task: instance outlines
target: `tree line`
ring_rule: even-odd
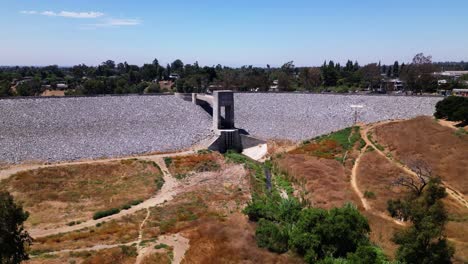
[[[445,89],[462,88],[465,83],[458,80],[452,80],[440,87],[438,83],[438,77],[433,73],[445,69],[465,69],[468,65],[463,62],[457,63],[433,63],[431,57],[420,53],[415,56],[412,62],[407,64],[396,61],[391,65],[383,65],[379,63],[373,63],[364,65],[348,60],[345,65],[331,61],[325,61],[321,67],[296,67],[293,61],[288,62],[280,67],[263,67],[245,66],[237,68],[219,65],[213,66],[201,66],[196,62],[192,64],[185,64],[178,59],[164,66],[156,59],[141,66],[131,65],[126,62],[117,63],[109,59],[97,66],[89,66],[82,64],[71,67],[60,67],[56,65],[41,67],[6,67],[0,68],[0,96],[32,96],[39,95],[47,89],[65,89],[67,95],[120,94],[135,93],[184,92],[204,92],[208,89],[229,89],[239,91],[281,91],[346,92],[362,90],[379,91],[386,88],[386,80],[400,78],[405,84],[404,89],[415,93],[434,92],[439,88]],[[172,88],[160,85],[160,81],[169,81]],[[461,79],[468,79],[468,75]]]

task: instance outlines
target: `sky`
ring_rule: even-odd
[[[319,66],[327,59],[343,63],[349,59],[363,64],[377,62],[392,64],[396,60],[407,63],[419,52],[433,56],[433,61],[468,61],[468,0],[391,0],[387,1],[365,0],[291,0],[285,1],[267,0],[181,0],[175,1],[143,0],[0,0],[0,65],[52,65],[69,66],[78,64],[97,65],[108,59],[140,65],[151,62],[155,58],[164,64],[180,58],[185,64],[197,61],[201,65],[226,65],[235,67],[245,65],[266,66],[279,66],[291,60],[297,66]]]

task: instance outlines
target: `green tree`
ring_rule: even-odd
[[[376,63],[366,65],[359,70],[361,72],[362,80],[365,86],[369,88],[374,88],[380,83],[381,77],[379,67]]]
[[[17,85],[16,90],[18,95],[23,96],[36,96],[40,94],[42,92],[40,79],[37,77],[33,78],[35,79],[24,81]]]
[[[339,78],[338,72],[333,61],[329,61],[328,66],[325,61],[324,64],[321,68],[323,84],[327,87],[332,86],[336,86]]]
[[[437,69],[432,62],[432,56],[425,56],[421,53],[420,53],[415,56],[411,64],[407,66],[401,68],[400,73],[401,78],[405,81],[408,88],[415,93],[432,92],[436,91],[437,87],[437,80],[433,74]]]
[[[441,119],[445,118],[450,121],[457,121],[462,122],[461,126],[462,125],[468,124],[468,98],[464,97],[449,96],[443,100],[438,102],[436,105],[436,111],[434,115],[437,118]]]
[[[10,87],[10,83],[7,81],[0,81],[0,97],[4,97],[11,96],[12,94]]]
[[[175,60],[175,61],[171,63],[170,67],[172,72],[178,73],[181,74],[183,70],[184,66],[183,62],[179,59]]]
[[[16,204],[15,203],[12,196],[6,192],[0,192],[0,263],[4,264],[15,263],[19,263],[24,260],[28,260],[28,255],[26,252],[25,247],[31,244],[32,240],[28,233],[24,229],[23,224],[28,217],[28,212],[23,211],[22,207]]]
[[[441,184],[440,178],[435,177],[431,177],[428,182],[423,191],[419,196],[415,192],[411,192],[404,202],[396,202],[396,207],[399,204],[403,205],[406,214],[405,217],[412,222],[412,226],[405,230],[396,232],[393,238],[394,242],[399,245],[397,252],[397,259],[402,262],[407,263],[451,263],[451,259],[454,253],[454,249],[448,242],[443,233],[447,219],[447,215],[442,200],[446,195],[445,189]]]
[[[393,67],[393,76],[394,78],[398,78],[399,76],[400,69],[399,66],[399,62],[397,61],[395,61]]]

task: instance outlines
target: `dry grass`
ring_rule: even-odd
[[[371,205],[372,209],[383,213],[387,213],[387,201],[391,199],[396,199],[405,197],[409,190],[401,187],[391,186],[392,181],[397,177],[405,172],[374,151],[366,153],[362,158],[358,172],[358,176],[357,181],[359,189],[363,191],[366,190],[371,191],[376,194],[374,199],[368,199],[369,204]],[[456,247],[456,253],[455,258],[459,260],[468,261],[468,251],[465,246],[468,245],[468,209],[462,206],[451,198],[448,197],[444,199],[444,203],[449,215],[449,221],[446,227],[446,234],[452,241]],[[368,218],[372,229],[371,239],[384,249],[385,253],[391,256],[395,255],[396,245],[391,241],[394,231],[398,228],[402,228],[389,221],[367,213]]]
[[[394,243],[391,240],[395,232],[402,229],[402,227],[393,222],[365,211],[361,212],[368,220],[370,227],[371,227],[370,240],[378,246],[382,248],[385,254],[391,258],[394,258],[398,246]]]
[[[222,219],[231,213],[240,212],[246,201],[240,198],[239,194],[235,192],[228,194],[216,193],[206,189],[187,193],[180,195],[175,199],[162,207],[155,207],[151,209],[151,214],[144,227],[144,239],[152,239],[162,234],[178,233],[211,219]]]
[[[135,263],[137,254],[136,251],[136,247],[132,246],[127,247],[123,245],[122,247],[118,247],[96,251],[89,251],[75,252],[63,253],[55,255],[45,254],[35,257],[24,263],[31,264],[50,264],[69,263],[92,264],[131,264]]]
[[[163,252],[156,252],[152,253],[144,258],[141,263],[142,264],[171,264],[172,262],[170,255],[164,250]]]
[[[468,135],[456,135],[453,129],[440,125],[429,117],[419,117],[406,121],[386,124],[375,129],[375,136],[377,140],[393,153],[394,157],[406,164],[416,159],[424,161],[431,166],[434,173],[439,176],[450,185],[456,188],[465,195],[468,196],[468,181],[465,179],[468,174]]]
[[[301,258],[286,254],[280,255],[270,252],[265,249],[258,248],[255,239],[255,225],[249,222],[245,215],[237,213],[228,217],[223,221],[215,219],[205,221],[185,232],[190,241],[190,248],[186,253],[183,264],[198,263],[278,263],[303,263]]]
[[[215,171],[219,170],[222,163],[223,159],[222,155],[216,152],[203,152],[198,154],[165,158],[165,161],[170,173],[180,180],[194,173],[210,171]]]
[[[59,234],[41,238],[35,239],[31,247],[32,253],[39,252],[46,252],[57,251],[67,249],[77,249],[91,247],[100,244],[105,244],[109,245],[126,243],[137,240],[140,224],[146,215],[146,211],[142,210],[130,216],[125,216],[120,219],[106,222],[98,226],[81,230],[71,232],[64,234]]]
[[[369,199],[367,199],[372,209],[385,213],[387,212],[387,201],[391,199],[404,198],[408,192],[408,190],[397,186],[393,186],[393,181],[397,179],[401,175],[405,175],[404,171],[393,164],[384,157],[373,151],[364,154],[361,159],[360,165],[357,172],[357,184],[359,189],[363,192],[368,191],[374,193],[376,197]]]
[[[134,160],[122,160],[122,161],[94,164],[85,164],[45,168],[29,171],[21,172],[2,182],[0,189],[5,189],[11,192],[17,200],[22,202],[24,207],[31,215],[27,222],[27,227],[45,228],[56,227],[74,221],[85,221],[91,219],[94,212],[114,208],[119,208],[135,200],[143,200],[152,196],[159,188],[157,182],[162,183],[162,173],[157,165],[149,162]]]
[[[172,200],[165,203],[161,206],[150,208],[151,214],[143,229],[143,240],[154,240],[161,234],[177,233],[190,228],[210,219],[222,219],[231,213],[240,212],[248,199],[248,180],[236,181],[245,178],[245,170],[239,165],[226,164],[223,172],[207,172],[194,174],[185,184],[184,192],[178,195]],[[106,222],[98,227],[89,228],[64,234],[60,234],[38,239],[32,245],[33,252],[47,252],[68,249],[75,249],[89,247],[99,244],[107,244],[126,243],[137,240],[139,227],[146,215],[146,211],[142,210],[132,215],[126,216],[120,219]]]
[[[335,207],[339,207],[343,205],[347,202],[352,202],[360,207],[361,202],[351,188],[349,176],[345,172],[345,168],[337,161],[333,159],[322,159],[303,154],[288,154],[276,161],[280,170],[286,172],[297,189],[301,190],[305,198],[311,202],[312,206],[328,209]]]

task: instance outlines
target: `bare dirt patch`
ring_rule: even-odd
[[[406,164],[416,159],[424,161],[431,166],[434,173],[442,178],[443,181],[454,187],[464,195],[468,195],[468,135],[460,134],[456,134],[453,129],[438,124],[437,121],[429,117],[420,117],[410,120],[399,122],[390,123],[380,126],[375,129],[375,136],[378,141],[393,154],[396,159]]]
[[[95,212],[112,208],[121,208],[126,205],[151,197],[162,185],[162,174],[158,166],[151,162],[135,160],[123,160],[107,163],[85,164],[45,168],[29,171],[20,172],[3,181],[0,188],[11,192],[18,201],[22,202],[24,207],[31,215],[27,222],[27,227],[42,228],[49,228],[89,220]]]

